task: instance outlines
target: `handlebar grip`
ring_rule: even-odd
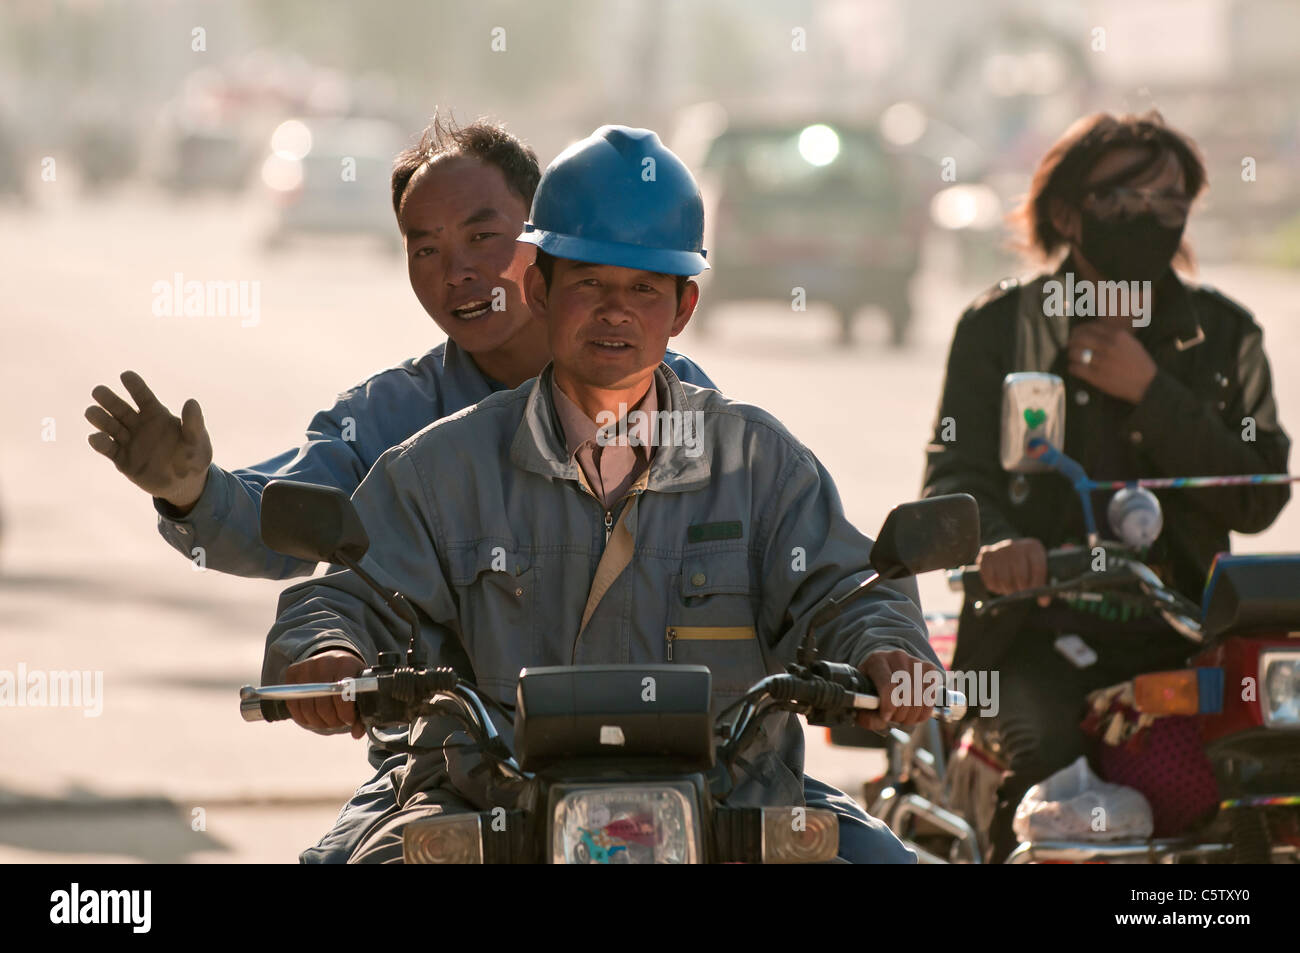
[[[242,698],[240,705],[241,716],[247,721],[262,721],[271,722],[290,719],[291,717],[286,703],[274,700],[260,700],[256,698]]]
[[[1067,579],[1086,574],[1090,571],[1093,558],[1091,549],[1081,546],[1070,546],[1049,550],[1047,556],[1048,578]]]
[[[292,717],[285,702],[277,701],[262,701],[261,706],[263,720],[270,722],[284,720],[288,720]]]
[[[965,717],[968,707],[967,699],[963,692],[954,690],[945,690],[943,704],[934,708],[934,715],[943,721],[956,723]],[[869,692],[865,693],[860,692],[851,694],[850,704],[854,710],[876,711],[880,704],[879,696]]]
[[[1071,578],[1087,573],[1093,556],[1087,547],[1073,546],[1065,546],[1047,550],[1047,575],[1049,580],[1054,578],[1059,579]],[[974,564],[949,571],[947,575],[949,588],[954,591],[964,591],[971,600],[984,600],[993,595],[984,585],[980,572]]]
[[[860,710],[876,710],[880,703],[879,694],[869,678],[860,670],[844,664],[819,662],[816,666],[821,668],[823,676],[831,673],[840,677],[834,679],[846,692],[845,700],[850,708]],[[967,708],[967,699],[963,693],[953,690],[945,690],[943,703],[934,709],[936,715],[945,721],[960,721],[965,715]]]

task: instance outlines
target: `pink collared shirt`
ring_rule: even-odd
[[[644,397],[615,424],[600,427],[552,381],[553,399],[566,442],[566,450],[571,460],[575,458],[592,490],[608,510],[617,504],[648,466],[652,452],[653,423],[658,407],[657,387],[653,379]],[[635,426],[629,426],[626,420],[636,410],[644,413]]]

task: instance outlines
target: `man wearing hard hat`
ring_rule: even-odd
[[[383,452],[440,418],[467,408],[495,391],[512,389],[540,372],[550,358],[545,333],[524,300],[521,278],[536,252],[516,239],[528,215],[541,172],[535,152],[497,123],[480,119],[463,127],[437,118],[416,143],[396,156],[391,179],[392,206],[404,242],[410,288],[448,340],[341,393],[332,407],[316,413],[307,428],[306,440],[261,463],[229,470],[214,463],[212,442],[197,400],[187,400],[179,418],[163,405],[139,375],[126,371],[122,380],[139,409],[104,385],[93,389],[96,404],[85,413],[96,429],[88,441],[132,482],[152,496],[162,537],[187,559],[199,558],[208,570],[244,576],[284,579],[312,574],[317,563],[277,553],[264,544],[259,529],[263,488],[274,479],[291,479],[353,492]],[[303,862],[343,863],[354,848],[362,831],[396,802],[389,774],[406,759],[374,743],[368,752],[376,774],[359,788],[320,843],[300,854]],[[301,660],[285,675],[289,682],[334,681],[336,664],[353,659],[327,650]],[[689,358],[669,352],[665,360],[683,380],[711,388],[714,383]]]
[[[528,304],[545,326],[553,360],[537,378],[429,427],[381,456],[352,499],[374,544],[363,561],[386,588],[402,591],[422,615],[432,655],[468,662],[480,691],[508,705],[521,668],[545,664],[681,663],[709,666],[717,712],[767,674],[784,671],[817,608],[856,586],[870,568],[871,541],[848,523],[832,479],[815,457],[767,412],[681,381],[663,361],[668,341],[686,327],[699,296],[691,277],[705,268],[702,200],[690,171],[650,131],[607,125],[563,152],[542,176],[522,239],[539,247],[524,280]],[[355,653],[354,673],[406,640],[378,596],[351,572],[338,572],[287,589],[269,637],[262,679],[279,682],[288,666],[321,650]],[[841,858],[870,862],[915,862],[895,836],[837,791],[803,780],[803,727],[788,713],[774,718],[746,752],[746,764],[729,804],[831,806],[841,817]],[[913,591],[881,586],[817,632],[822,657],[856,665],[877,685],[936,662]],[[367,833],[353,861],[400,860],[402,827],[411,820],[473,801],[460,772],[441,752],[411,758],[399,781],[398,804]],[[354,705],[328,701],[294,719],[316,729],[357,725]],[[896,706],[882,693],[882,710],[863,723],[915,725],[931,714],[924,706]],[[424,723],[412,732],[432,746],[446,738],[441,726]],[[502,585],[497,551],[505,548],[509,585]],[[638,428],[641,439],[610,440]]]

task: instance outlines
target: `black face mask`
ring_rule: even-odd
[[[1186,222],[1172,227],[1161,224],[1153,213],[1147,212],[1126,218],[1102,219],[1086,211],[1082,214],[1081,250],[1085,258],[1108,279],[1120,281],[1157,281],[1164,276],[1180,243]]]

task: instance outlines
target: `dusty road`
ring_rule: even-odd
[[[442,340],[409,291],[400,257],[369,242],[321,241],[268,256],[258,242],[264,223],[256,204],[211,199],[175,204],[142,190],[91,203],[55,196],[24,212],[0,208],[0,312],[6,413],[1,414],[0,667],[103,672],[102,711],[96,718],[70,708],[0,708],[0,861],[290,861],[328,827],[338,806],[366,772],[362,744],[286,726],[247,725],[238,717],[236,688],[255,679],[280,584],[198,572],[157,537],[150,501],[89,449],[82,412],[93,386],[135,368],[174,411],[190,395],[201,401],[220,464],[237,467],[297,444],[309,417],[343,388]],[[894,503],[915,497],[952,323],[978,287],[954,286],[940,250],[913,289],[918,318],[912,345],[899,353],[885,349],[883,326],[868,320],[854,348],[836,347],[830,313],[793,314],[774,306],[729,309],[706,340],[687,333],[678,341],[731,395],[771,409],[820,456],[836,479],[851,516],[870,533]],[[1207,265],[1201,276],[1253,308],[1265,329],[1284,421],[1293,431],[1300,416],[1300,275]],[[160,317],[153,314],[154,284],[188,278],[259,282],[261,315],[255,324],[231,317]],[[878,762],[875,753],[833,751],[810,731],[809,771],[853,791]],[[1300,548],[1300,511],[1292,506],[1267,533],[1237,542],[1243,551]],[[927,610],[953,609],[956,597],[930,578],[922,587]]]

